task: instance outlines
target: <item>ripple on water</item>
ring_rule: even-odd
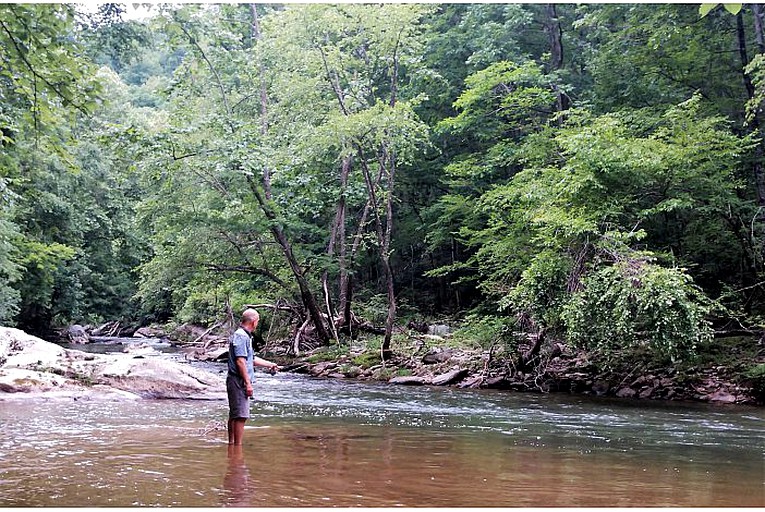
[[[213,422],[226,422],[226,402],[154,401],[99,403],[76,402],[0,403],[0,448],[5,467],[0,466],[0,504],[30,506],[216,506],[239,504],[247,506],[636,506],[656,505],[715,506],[763,504],[762,439],[765,435],[765,422],[759,412],[698,407],[637,406],[562,396],[458,390],[419,389],[327,381],[283,375],[257,378],[257,394],[241,457],[229,455],[224,432],[205,428]]]

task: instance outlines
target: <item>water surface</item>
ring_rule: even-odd
[[[0,506],[412,506],[765,506],[765,412],[762,408],[589,399],[558,394],[545,395],[438,388],[419,388],[318,379],[294,375],[258,375],[253,412],[241,451],[229,450],[222,427],[227,411],[224,401],[141,400],[137,401],[0,399]]]

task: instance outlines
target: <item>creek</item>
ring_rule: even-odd
[[[602,399],[561,394],[531,394],[485,390],[399,386],[313,378],[291,374],[257,374],[252,412],[241,450],[229,450],[224,429],[227,411],[226,401],[61,399],[10,397],[0,400],[0,506],[195,506],[430,507],[537,506],[765,506],[765,408]],[[218,363],[209,367],[222,372],[225,366]]]

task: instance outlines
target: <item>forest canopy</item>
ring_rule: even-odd
[[[739,9],[679,4],[156,4],[143,20],[127,19],[124,4],[103,4],[92,10],[76,4],[0,4],[0,323],[39,333],[75,322],[191,322],[210,326],[254,303],[285,317],[290,339],[322,344],[346,341],[364,325],[380,331],[383,352],[389,351],[396,326],[449,318],[477,343],[511,342],[519,331],[580,346],[609,358],[648,351],[656,359],[679,361],[720,330],[761,330],[765,321],[765,178],[762,131],[765,90],[765,43],[761,5],[748,4]]]

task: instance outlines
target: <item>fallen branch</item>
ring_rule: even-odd
[[[207,330],[205,332],[192,342],[192,343],[196,343],[200,341],[208,334],[213,330],[221,326],[223,322],[216,322],[214,325]],[[207,348],[210,340],[208,340],[208,341],[204,343],[203,348]]]
[[[268,309],[284,311],[293,311],[293,307],[286,305],[277,305],[262,303],[264,304],[248,304],[244,305],[245,308],[260,309]]]

